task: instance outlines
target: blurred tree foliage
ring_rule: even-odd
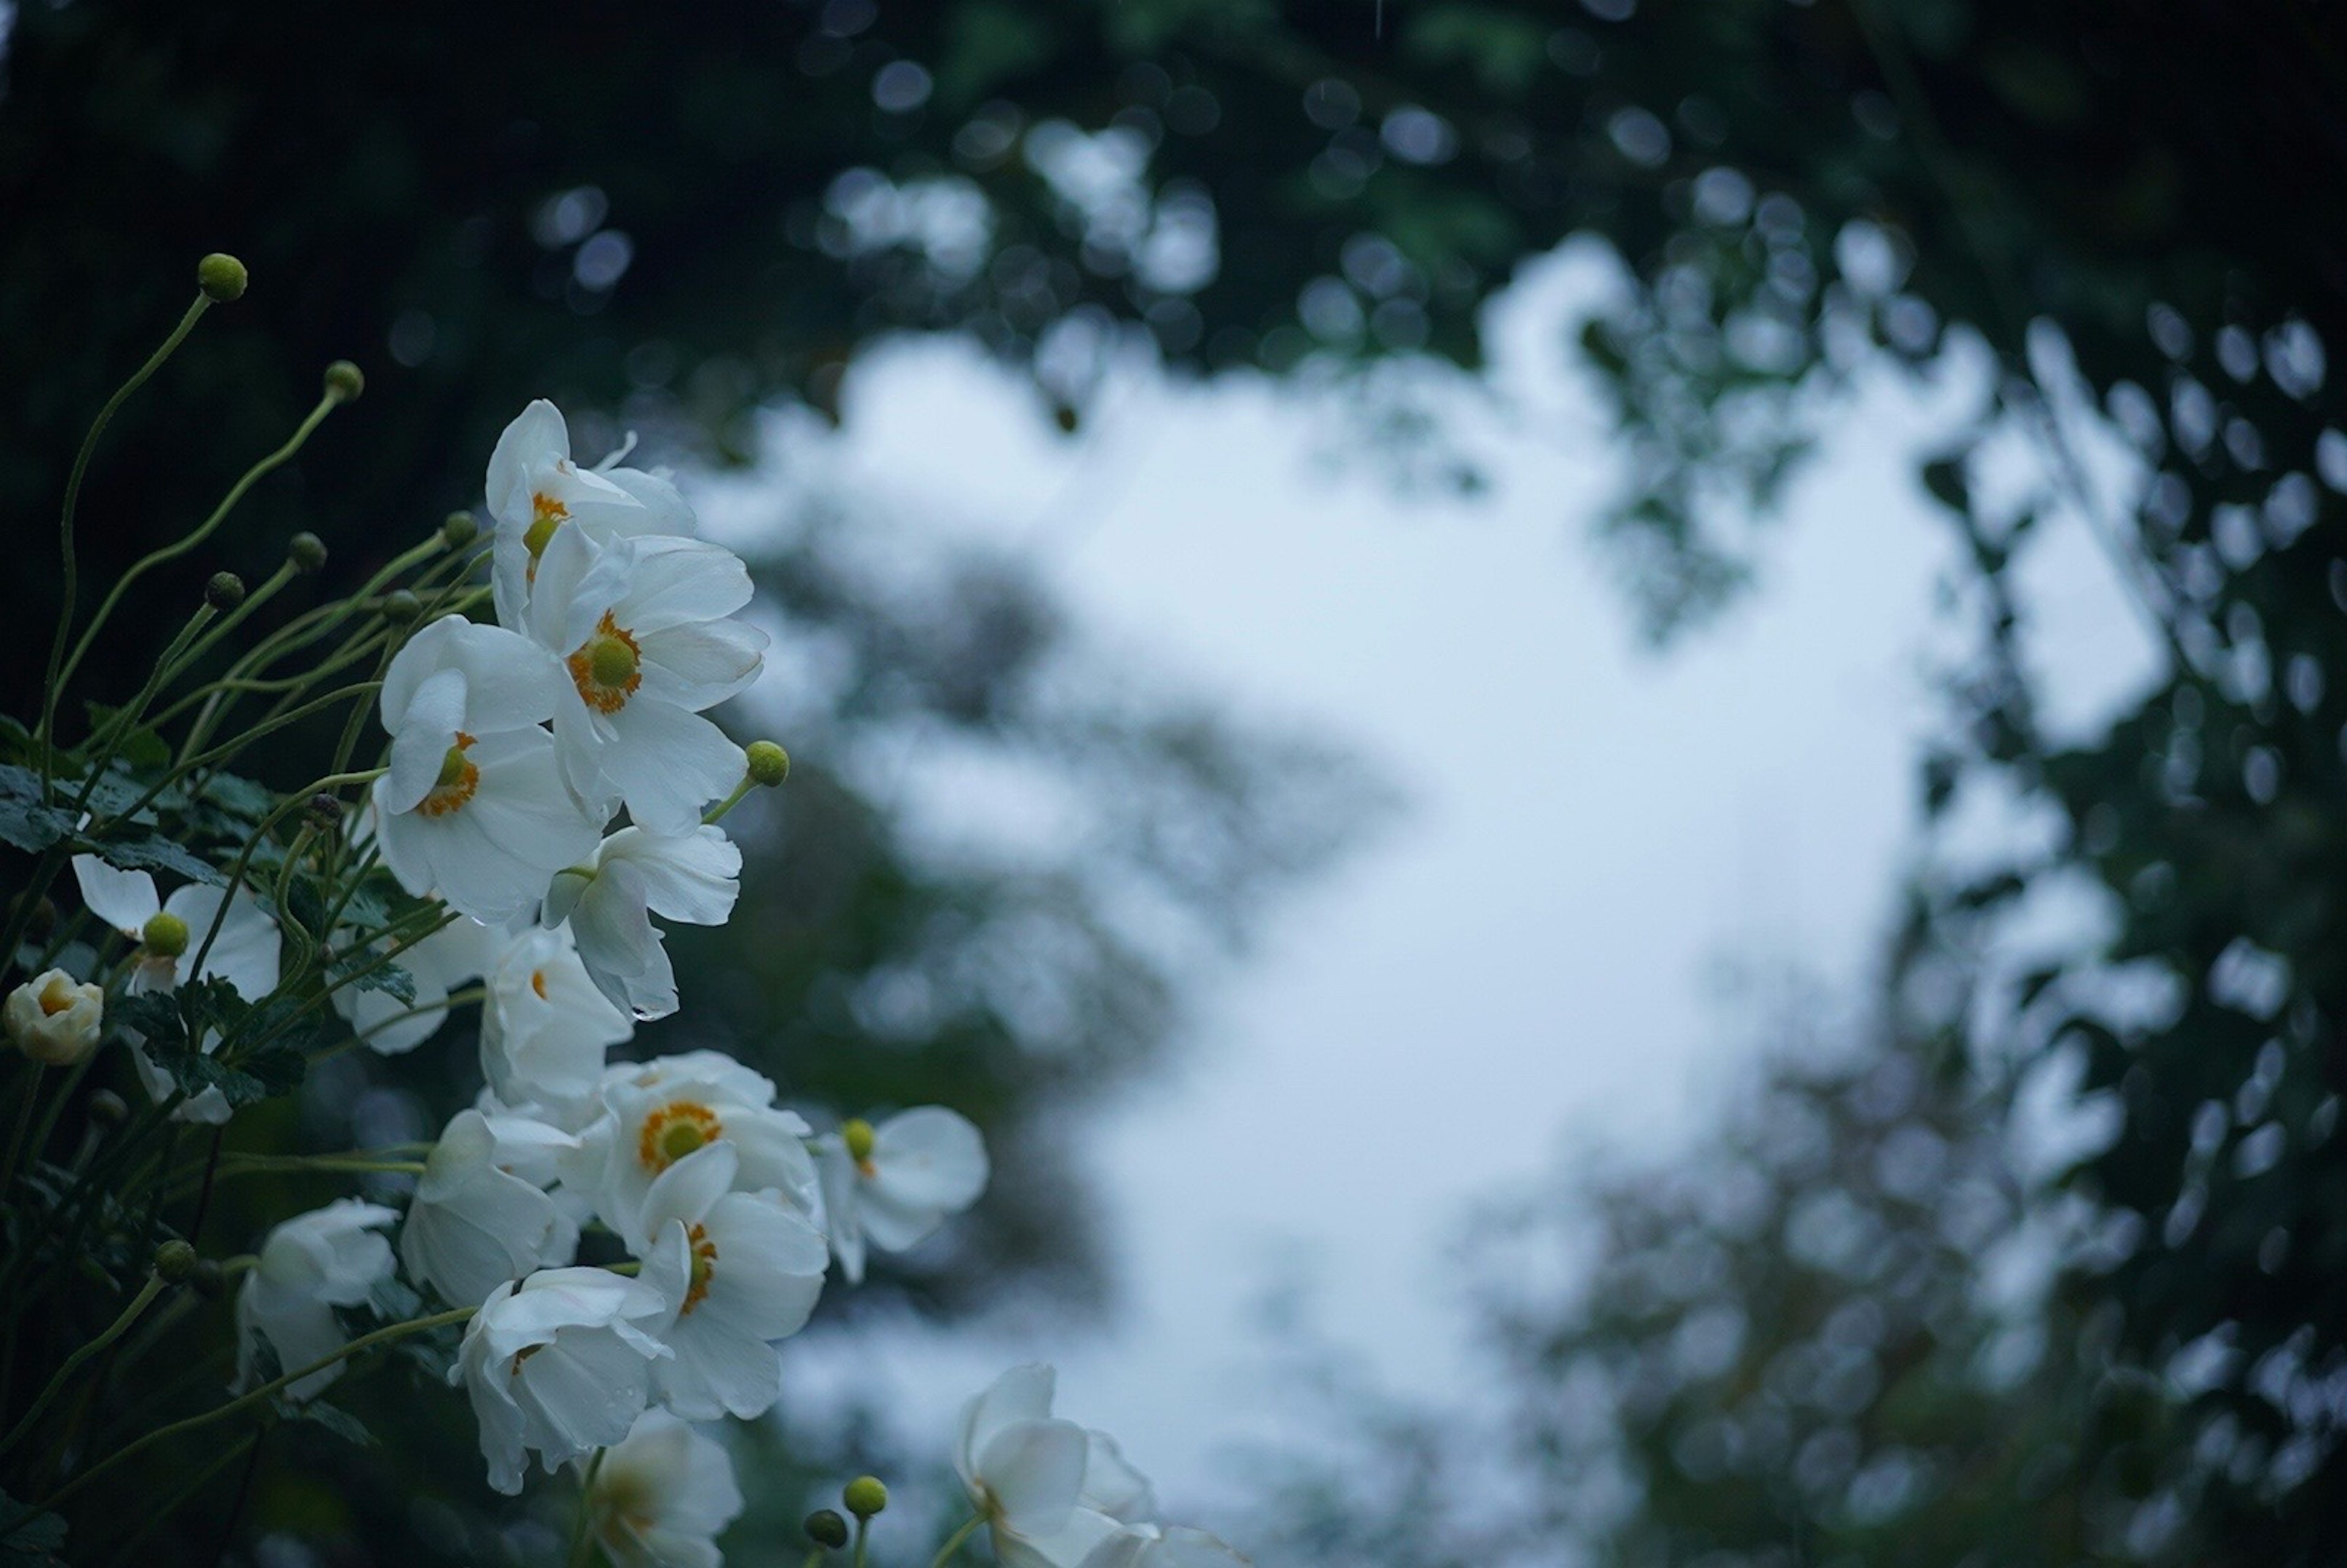
[[[0,477],[15,567],[1,626],[15,710],[53,607],[44,518],[87,413],[165,325],[202,250],[242,252],[257,287],[118,422],[84,511],[100,578],[292,424],[325,358],[354,353],[375,376],[369,401],[258,496],[223,564],[261,570],[297,525],[364,559],[472,497],[488,437],[533,393],[605,409],[674,458],[747,457],[754,407],[781,396],[827,407],[856,348],[897,330],[961,330],[1032,369],[1041,395],[1077,425],[1105,346],[1138,332],[1185,369],[1416,354],[1476,365],[1475,311],[1520,260],[1585,233],[1614,249],[1624,277],[1580,340],[1620,415],[1629,487],[1607,532],[1657,633],[1696,621],[1751,576],[1758,518],[1862,366],[1935,367],[1973,348],[1991,368],[1981,407],[1921,474],[1963,534],[1981,636],[1927,781],[1935,810],[2001,792],[2053,805],[2067,829],[2034,858],[1926,880],[1924,936],[1902,948],[1901,985],[1930,989],[2048,889],[2086,887],[2106,916],[2107,939],[1985,987],[1963,1021],[1977,1061],[2073,1060],[2117,1129],[2069,1182],[2108,1222],[2065,1351],[2199,1374],[2175,1451],[2198,1455],[2197,1518],[2245,1557],[2319,1563],[2346,1557],[2347,1159],[2336,1132],[2347,987],[2341,742],[2347,443],[2327,354],[2341,342],[2347,207],[2339,15],[2296,4],[2039,6],[2015,0],[1390,1],[1044,0],[714,0],[682,13],[587,3],[551,17],[487,5],[200,7],[80,0],[14,12],[0,109],[0,326],[13,387]],[[1049,1083],[1087,1075],[969,975],[1005,946],[1061,955],[1112,1026],[1089,1038],[1116,1059],[1150,1038],[1154,969],[1046,876],[963,882],[913,866],[889,810],[846,768],[797,782],[771,825],[809,866],[758,918],[784,962],[728,1003],[726,1029],[784,1032],[816,1093],[873,1093],[856,1054],[878,1038],[967,1090],[1017,1050]],[[1195,723],[1127,712],[1118,743],[1071,762],[1098,715],[998,702],[958,669],[969,638],[1017,692],[1024,612],[953,594],[904,615],[874,613],[816,552],[775,569],[793,611],[838,613],[853,713],[908,702],[1083,777],[1148,756],[1233,845],[1273,843],[1225,802],[1259,775]],[[2106,734],[2060,734],[2042,723],[2020,572],[2051,522],[2091,528],[2168,659],[2159,680]],[[1204,910],[1246,857],[1205,852],[1142,812],[1110,835]],[[1011,911],[1031,897],[1058,908],[1069,946],[1033,943]],[[2029,456],[2034,487],[1979,483],[2007,451]],[[2097,459],[2117,431],[2137,471]]]

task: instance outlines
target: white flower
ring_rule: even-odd
[[[671,485],[657,475],[606,465],[583,471],[572,461],[567,423],[550,401],[534,400],[502,433],[488,464],[486,498],[496,527],[493,547],[493,589],[498,620],[508,628],[522,628],[540,559],[558,536],[579,531],[598,544],[632,536],[690,534],[694,524],[692,512]]]
[[[248,889],[241,886],[225,900],[220,888],[190,883],[159,901],[153,878],[148,873],[114,867],[96,856],[79,856],[71,862],[86,904],[94,915],[141,945],[126,988],[132,994],[174,990],[200,951],[204,957],[196,979],[225,980],[244,1001],[258,1003],[275,990],[280,978],[281,941],[276,925]],[[232,1109],[218,1087],[206,1087],[174,1109],[173,1120],[216,1125],[228,1122]],[[134,1067],[149,1095],[159,1102],[171,1096],[178,1084],[143,1049],[143,1036],[128,1031]],[[209,1030],[199,1047],[208,1053],[219,1041]]]
[[[797,1113],[774,1108],[773,1082],[720,1053],[702,1050],[610,1070],[601,1091],[605,1114],[581,1136],[581,1155],[566,1170],[565,1182],[594,1195],[597,1214],[640,1256],[647,1245],[644,1207],[653,1182],[683,1158],[713,1143],[729,1143],[738,1158],[731,1184],[747,1192],[773,1191],[803,1214],[812,1213],[815,1179],[804,1141],[812,1130]]]
[[[983,1142],[975,1126],[956,1112],[938,1107],[921,1107],[897,1114],[876,1126],[856,1119],[818,1143],[817,1162],[829,1238],[850,1283],[862,1280],[866,1244],[892,1252],[909,1248],[932,1233],[947,1215],[967,1209],[983,1191],[989,1170]]]
[[[461,917],[395,954],[391,959],[412,978],[414,1000],[404,1001],[389,989],[344,985],[332,992],[332,1004],[364,1044],[379,1055],[403,1055],[428,1039],[446,1021],[448,993],[462,982],[481,976],[494,937],[477,921]],[[389,949],[380,942],[374,947],[378,954]]]
[[[643,1020],[667,1016],[678,1008],[674,972],[651,914],[691,924],[722,926],[730,916],[738,893],[741,852],[716,826],[701,826],[689,835],[665,838],[631,826],[604,839],[589,864],[566,869],[553,879],[546,893],[541,919],[549,927],[569,921],[588,971],[606,995]]]
[[[712,1540],[743,1512],[744,1501],[725,1448],[671,1414],[653,1409],[641,1415],[624,1441],[605,1450],[589,1485],[586,1507],[597,1541],[618,1568],[718,1568],[723,1559]]]
[[[1050,1415],[1055,1374],[1048,1365],[1015,1367],[966,1404],[953,1461],[974,1506],[989,1525],[997,1559],[1003,1568],[1076,1568],[1092,1551],[1118,1532],[1120,1522],[1082,1502],[1092,1436],[1081,1427]]]
[[[400,1235],[399,1255],[410,1278],[456,1305],[477,1305],[499,1286],[539,1267],[569,1264],[576,1253],[578,1225],[538,1184],[518,1173],[525,1169],[549,1169],[561,1150],[576,1147],[576,1140],[550,1127],[518,1117],[487,1118],[473,1109],[452,1117],[428,1157]]]
[[[1250,1561],[1209,1533],[1182,1527],[1163,1528],[1143,1523],[1125,1526],[1094,1548],[1081,1561],[1080,1568],[1249,1568]]]
[[[550,736],[537,725],[552,715],[564,679],[559,663],[519,634],[450,616],[423,629],[392,659],[381,694],[381,718],[391,737],[388,771],[373,785],[376,835],[385,864],[406,889],[419,897],[436,892],[451,907],[490,925],[509,923],[542,898],[550,874],[591,851],[601,824],[587,815],[561,782]]]
[[[656,833],[683,835],[698,826],[703,807],[742,782],[745,753],[702,712],[745,688],[759,671],[767,637],[753,626],[726,619],[750,600],[753,587],[744,563],[721,546],[677,538],[629,538],[599,548],[579,529],[564,529],[543,554],[527,617],[531,638],[563,660],[569,680],[553,716],[558,753],[566,779],[580,799],[608,807],[615,796],[625,802],[633,823]]]
[[[770,1344],[803,1327],[820,1293],[828,1259],[822,1234],[773,1194],[735,1192],[739,1158],[733,1143],[719,1140],[677,1161],[651,1183],[640,1228],[652,1238],[641,1276],[676,1312],[662,1338],[675,1354],[654,1368],[654,1388],[661,1402],[680,1416],[701,1419],[763,1415],[780,1394],[780,1362]]]
[[[479,1040],[482,1066],[490,1088],[504,1102],[542,1105],[566,1122],[580,1113],[603,1080],[609,1048],[631,1037],[634,1024],[596,988],[578,955],[569,927],[554,930],[530,928],[514,940],[490,970]]]
[[[656,1293],[641,1283],[597,1267],[568,1267],[540,1271],[515,1285],[498,1286],[468,1323],[450,1382],[464,1381],[473,1404],[491,1486],[507,1495],[519,1493],[528,1451],[537,1450],[548,1471],[623,1440],[647,1404],[651,1360],[669,1353],[645,1328],[658,1329],[666,1309]]]
[[[1092,1429],[1087,1432],[1088,1443],[1085,1477],[1078,1505],[1102,1514],[1122,1524],[1135,1524],[1153,1519],[1156,1512],[1153,1487],[1146,1476],[1126,1460],[1115,1440],[1107,1433]]]
[[[10,991],[4,1007],[7,1038],[33,1061],[50,1066],[68,1066],[82,1060],[98,1042],[103,1023],[104,992],[99,985],[76,982],[64,969],[52,968]]]
[[[333,1308],[364,1304],[377,1284],[393,1276],[394,1260],[390,1245],[377,1230],[399,1218],[396,1210],[344,1198],[281,1224],[270,1235],[238,1295],[239,1387],[250,1389],[261,1381],[253,1364],[253,1334],[265,1339],[283,1373],[292,1373],[332,1355],[347,1342]],[[338,1377],[343,1364],[337,1362],[291,1384],[286,1392],[297,1401],[313,1398]]]

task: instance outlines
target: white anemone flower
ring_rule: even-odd
[[[86,905],[101,920],[141,944],[125,989],[132,993],[173,991],[192,968],[195,979],[225,980],[244,1001],[258,1003],[276,989],[280,976],[281,938],[275,923],[246,887],[224,897],[221,888],[190,883],[161,900],[150,874],[115,867],[95,856],[78,856],[71,863]],[[173,1120],[212,1125],[229,1122],[232,1109],[218,1087],[206,1087],[174,1108]],[[153,1061],[137,1031],[127,1031],[134,1066],[149,1096],[159,1103],[178,1088],[171,1076]],[[208,1052],[219,1042],[209,1031],[199,1047]]]
[[[239,1387],[248,1389],[262,1381],[254,1364],[254,1335],[266,1341],[282,1373],[292,1373],[332,1355],[347,1342],[333,1309],[364,1304],[376,1285],[392,1277],[395,1267],[391,1246],[377,1230],[399,1218],[395,1209],[344,1198],[284,1222],[271,1232],[240,1292],[237,1302]],[[298,1401],[313,1398],[338,1377],[343,1363],[336,1362],[292,1383],[285,1392]]]
[[[452,1117],[427,1159],[400,1234],[399,1255],[410,1278],[457,1306],[478,1305],[498,1287],[538,1268],[568,1265],[576,1255],[579,1225],[538,1184],[518,1173],[525,1169],[549,1169],[563,1150],[576,1147],[576,1140],[551,1127],[519,1117],[489,1118],[470,1108]]]
[[[466,980],[481,977],[495,942],[494,935],[475,920],[460,918],[395,954],[390,960],[406,972],[413,982],[413,1000],[404,1000],[388,989],[345,985],[332,992],[332,1004],[364,1045],[379,1055],[397,1055],[410,1051],[437,1032],[447,1018],[449,992]],[[384,944],[377,943],[375,952],[389,951]]]
[[[565,1122],[579,1120],[604,1078],[609,1048],[632,1037],[634,1024],[593,983],[577,952],[569,927],[553,930],[530,928],[513,940],[489,970],[479,1038],[482,1066],[490,1089],[502,1102],[539,1105]]]
[[[780,1361],[771,1344],[804,1327],[820,1293],[829,1258],[821,1232],[774,1194],[736,1191],[739,1157],[733,1144],[721,1140],[677,1161],[651,1184],[640,1228],[651,1238],[641,1276],[676,1312],[662,1337],[674,1355],[653,1368],[655,1395],[667,1409],[687,1419],[754,1418],[771,1408],[780,1393]]]
[[[661,475],[616,466],[616,457],[585,470],[572,460],[567,423],[552,402],[535,399],[501,434],[488,463],[486,500],[496,527],[493,543],[493,590],[498,620],[516,630],[522,628],[541,559],[553,541],[565,532],[580,532],[598,544],[630,536],[690,534],[695,526],[692,514],[674,487]]]
[[[581,1137],[581,1154],[566,1171],[565,1183],[593,1196],[598,1215],[640,1255],[649,1240],[644,1225],[644,1206],[653,1183],[682,1159],[712,1143],[728,1143],[738,1156],[731,1184],[745,1192],[773,1191],[804,1215],[813,1212],[815,1176],[805,1142],[812,1131],[800,1115],[774,1106],[775,1089],[772,1081],[716,1051],[699,1050],[610,1070],[601,1091],[604,1113]]]
[[[910,1248],[934,1232],[947,1216],[968,1208],[983,1191],[989,1173],[983,1141],[975,1126],[956,1112],[938,1107],[920,1107],[899,1113],[876,1125],[856,1119],[818,1143],[816,1158],[829,1240],[850,1283],[861,1282],[867,1244],[891,1252]]]
[[[388,770],[372,787],[376,837],[385,864],[408,891],[420,897],[436,893],[459,912],[489,925],[509,924],[542,898],[550,874],[589,853],[600,832],[561,782],[550,735],[537,726],[552,714],[565,679],[560,665],[545,651],[517,633],[450,616],[418,631],[391,661],[381,693],[381,715],[391,738]]]
[[[1056,1373],[1047,1365],[1013,1368],[966,1404],[953,1460],[974,1507],[988,1524],[997,1560],[1005,1568],[1073,1568],[1122,1527],[1117,1520],[1083,1502],[1092,1435],[1074,1423],[1050,1415]]]
[[[1081,1562],[1079,1568],[1250,1568],[1250,1561],[1211,1534],[1192,1529],[1143,1523],[1125,1526],[1094,1548]]]
[[[568,867],[552,879],[542,904],[541,921],[549,927],[569,922],[588,972],[608,997],[642,1020],[674,1013],[678,1001],[673,968],[651,914],[689,924],[722,926],[730,917],[736,899],[742,859],[739,848],[712,825],[680,836],[661,836],[630,825],[605,838],[588,864]]]
[[[573,793],[591,803],[624,802],[635,825],[671,836],[697,828],[704,807],[739,784],[746,766],[745,753],[702,712],[746,688],[759,671],[768,638],[753,626],[728,619],[750,600],[753,586],[744,562],[723,547],[692,539],[663,537],[621,539],[600,548],[580,530],[566,529],[545,550],[527,615],[531,639],[562,659],[570,680],[553,715],[558,757]]]
[[[743,1511],[744,1503],[726,1448],[668,1412],[654,1408],[641,1415],[624,1441],[605,1450],[587,1487],[586,1509],[596,1540],[618,1568],[718,1568],[723,1559],[713,1541]]]
[[[622,1440],[647,1406],[651,1360],[670,1354],[654,1337],[667,1310],[657,1293],[638,1281],[592,1266],[543,1270],[494,1290],[468,1323],[450,1382],[466,1386],[478,1426],[480,1445],[492,1487],[507,1496],[520,1492],[528,1451],[537,1451],[547,1471]]]

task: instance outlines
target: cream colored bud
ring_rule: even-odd
[[[98,985],[77,982],[63,969],[52,969],[15,989],[0,1008],[8,1039],[34,1061],[51,1066],[69,1066],[86,1057],[97,1044],[103,1024],[104,991]]]

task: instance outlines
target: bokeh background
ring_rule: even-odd
[[[307,528],[355,575],[477,497],[494,434],[529,396],[555,396],[589,458],[633,436],[758,569],[775,657],[729,721],[791,747],[792,781],[732,817],[752,856],[735,923],[679,941],[688,1006],[639,1046],[732,1050],[817,1113],[936,1101],[982,1123],[998,1178],[978,1212],[825,1309],[789,1354],[784,1413],[740,1442],[754,1506],[725,1544],[737,1563],[798,1562],[797,1517],[855,1467],[905,1478],[904,1561],[958,1399],[1012,1359],[1056,1359],[1069,1412],[1115,1430],[1179,1512],[1282,1565],[2294,1563],[2347,1558],[2347,1158],[2336,1135],[2347,989],[2342,746],[2347,436],[2327,360],[2347,298],[2342,23],[2297,4],[2050,6],[2004,0],[711,0],[688,7],[27,3],[0,7],[0,515],[7,518],[3,709],[28,711],[56,610],[53,505],[87,416],[173,320],[202,251],[239,253],[255,279],[116,421],[83,501],[85,582],[176,534],[306,409],[328,358],[360,362],[369,392],[250,499],[205,562],[258,577]],[[274,1433],[249,1498],[200,1499],[138,1547],[171,1562],[533,1563],[561,1553],[559,1498],[518,1518],[483,1491],[461,1409],[394,1365],[347,1389],[380,1448],[307,1422]],[[476,1087],[460,1040],[415,1059],[334,1061],[295,1108],[239,1122],[240,1142],[329,1147],[422,1135]],[[91,689],[131,683],[152,651],[124,639]],[[151,581],[131,623],[160,624],[187,584]]]

